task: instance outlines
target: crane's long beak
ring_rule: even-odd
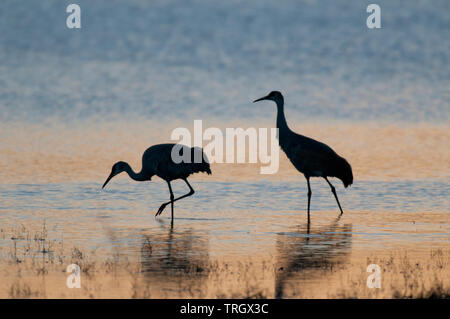
[[[102,188],[103,189],[112,178],[112,177],[116,176],[112,173],[111,173],[103,185]]]
[[[264,96],[264,97],[254,100],[253,103],[264,100],[268,99],[268,96]]]

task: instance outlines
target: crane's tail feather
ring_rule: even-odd
[[[210,167],[209,161],[206,155],[206,154],[203,153],[203,149],[197,147],[193,147],[192,150],[192,156],[193,160],[195,157],[194,153],[196,152],[200,152],[200,154],[202,161],[199,163],[192,163],[192,171],[193,173],[204,172],[211,176],[212,173]]]
[[[344,158],[340,157],[335,162],[335,164],[332,171],[334,171],[332,176],[334,176],[340,179],[343,183],[345,187],[346,188],[352,184],[353,182],[353,176],[352,169],[350,165]]]
[[[191,167],[192,173],[196,173],[201,172],[208,173],[206,174],[210,175],[212,174],[209,163],[203,162],[201,163],[193,163],[193,165]]]

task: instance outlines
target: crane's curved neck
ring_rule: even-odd
[[[134,172],[130,165],[128,163],[124,163],[126,164],[125,168],[125,172],[129,175],[130,178],[136,181],[144,181],[149,179],[145,176],[144,175],[142,171],[138,173]]]
[[[277,128],[278,128],[280,132],[287,131],[289,131],[289,128],[287,124],[284,112],[284,101],[281,97],[281,99],[275,101],[275,102],[277,106]]]

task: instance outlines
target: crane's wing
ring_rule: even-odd
[[[332,166],[334,161],[338,156],[332,149],[325,144],[301,135],[297,135],[296,138],[291,145],[286,153],[296,168],[305,174],[312,176],[324,176],[328,175]]]
[[[353,176],[352,169],[349,163],[328,146],[325,144],[303,136],[299,136],[296,140],[296,143],[291,146],[290,154],[288,156],[295,167],[306,175],[313,176],[319,176],[323,177],[330,176],[340,178],[346,187],[353,183]]]

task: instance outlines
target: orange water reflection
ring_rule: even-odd
[[[128,161],[136,170],[140,169],[141,154],[150,145],[170,141],[170,135],[173,129],[182,126],[180,122],[164,128],[154,122],[144,121],[140,123],[103,123],[69,127],[56,125],[51,126],[31,125],[20,123],[1,125],[0,130],[0,178],[3,183],[39,183],[69,181],[86,181],[103,180],[114,162],[121,160]],[[375,179],[403,179],[448,178],[450,174],[450,130],[448,125],[434,125],[430,124],[404,125],[399,124],[379,125],[372,123],[362,124],[334,123],[330,124],[318,123],[304,123],[291,126],[296,131],[324,142],[332,146],[338,153],[347,158],[353,167],[355,178],[360,180]],[[276,175],[260,175],[259,170],[260,164],[212,164],[213,176],[198,175],[194,178],[227,181],[260,179],[283,180],[297,178],[298,174],[282,152],[280,152],[280,169]],[[247,126],[240,123],[229,123],[218,128],[234,127],[271,127],[272,123],[257,122]],[[211,121],[204,128],[214,126]]]

